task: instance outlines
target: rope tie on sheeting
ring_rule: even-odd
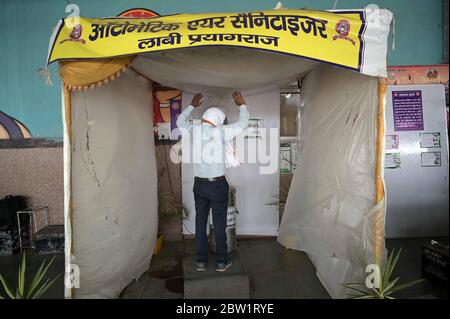
[[[395,16],[393,16],[392,23],[392,43],[391,47],[392,51],[395,51],[396,49],[396,23]]]
[[[281,1],[278,1],[278,2],[274,8],[276,10],[281,10],[286,9],[283,5]]]
[[[338,4],[338,0],[335,0],[333,8],[333,10],[335,10]]]
[[[46,85],[48,86],[52,86],[51,75],[50,71],[49,71],[47,66],[44,68],[40,68],[36,71],[36,75],[42,77],[44,80]]]

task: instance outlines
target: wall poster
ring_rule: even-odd
[[[421,90],[407,90],[403,91],[392,91],[392,101],[394,121],[394,131],[408,131],[423,130],[424,128],[423,114],[422,99],[422,94]]]

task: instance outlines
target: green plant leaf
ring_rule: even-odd
[[[46,291],[44,290],[46,286],[49,282],[49,279],[47,279],[36,291],[33,295],[30,296],[30,299],[38,299],[40,295],[44,293]]]
[[[343,285],[347,288],[360,293],[364,295],[370,294],[370,292],[368,292],[368,291],[357,288],[352,287],[347,285]]]
[[[392,281],[385,287],[384,286],[382,292],[385,296],[389,291],[392,287],[393,288],[400,278],[401,277],[398,277]]]
[[[399,285],[390,290],[389,295],[397,291],[399,291],[410,287],[414,285],[423,281],[425,280],[423,279],[420,279],[410,282]]]
[[[42,294],[46,292],[49,288],[61,275],[59,275],[52,280],[53,281],[46,280],[44,284],[41,285],[43,279],[54,260],[56,255],[48,262],[45,260],[42,262],[38,270],[34,276],[31,284],[27,294],[25,286],[26,282],[26,258],[25,253],[23,253],[21,262],[19,265],[17,285],[14,291],[9,287],[4,277],[0,273],[0,281],[8,297],[12,299],[27,299],[31,297],[33,299],[39,298]],[[2,295],[0,299],[5,299]]]
[[[40,288],[32,298],[33,299],[37,299],[41,297],[53,284],[61,275],[56,276],[53,280],[49,281],[47,280],[45,284]]]
[[[22,298],[24,297],[25,282],[26,266],[26,255],[25,250],[22,255],[22,258],[21,263],[19,267],[18,282],[18,293],[21,299]]]
[[[382,280],[383,284],[383,288],[389,284],[390,277],[391,277],[399,258],[402,250],[402,248],[400,248],[398,252],[395,255],[395,250],[393,249],[386,264],[384,268]]]
[[[357,285],[364,286],[365,288],[365,283],[359,282],[355,282],[357,283],[346,283],[342,285],[345,286],[353,286]]]
[[[30,298],[29,297],[39,284],[39,283],[42,279],[44,275],[43,273],[43,269],[45,265],[45,260],[40,266],[38,270],[35,274],[30,285],[26,298]]]
[[[363,296],[359,296],[352,298],[355,299],[377,299],[372,295],[367,295]]]
[[[388,256],[388,258],[381,266],[380,270],[381,282],[381,286],[383,287],[387,285],[388,278],[387,277],[387,271],[392,261],[393,255],[395,253],[395,249],[393,249]]]
[[[1,274],[0,275],[0,282],[1,282],[4,289],[6,293],[11,299],[15,299],[15,297],[12,291],[5,280]]]
[[[365,270],[368,264],[368,262],[366,256],[357,252],[357,257],[364,269]]]
[[[41,265],[38,270],[34,276],[30,285],[26,298],[30,298],[30,297],[34,291],[39,285],[45,275],[44,269],[45,265],[45,260]]]
[[[382,299],[383,297],[382,293],[377,288],[373,288],[370,290],[374,292],[374,294],[371,294],[378,299]]]
[[[56,256],[56,254],[46,265],[46,260],[44,260],[35,276],[32,281],[29,291],[26,297],[26,298],[30,298],[34,299],[32,294],[39,285],[47,272],[49,268],[52,264]]]
[[[393,260],[391,265],[390,266],[388,274],[388,278],[390,278],[391,277],[396,266],[399,259],[400,255],[402,251],[402,247],[400,247],[399,251],[398,251]]]
[[[363,294],[349,293],[348,295],[348,299],[357,299],[355,298],[365,296],[368,294]]]

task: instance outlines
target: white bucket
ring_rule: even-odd
[[[235,207],[228,207],[227,214],[227,224],[226,228],[227,242],[227,247],[228,253],[232,252],[232,251],[236,250],[237,246],[236,229],[236,215],[238,212]],[[214,227],[213,225],[212,216],[211,215],[210,222],[210,229],[209,236],[210,234],[209,246],[211,251],[216,252],[216,247]]]

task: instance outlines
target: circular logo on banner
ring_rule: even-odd
[[[336,25],[335,29],[338,34],[344,37],[345,37],[349,34],[350,30],[350,24],[348,20],[342,19]]]
[[[69,35],[71,39],[77,40],[81,37],[82,33],[82,26],[79,24],[75,24],[70,34]]]
[[[82,31],[83,30],[82,25],[78,24],[75,24],[72,29],[72,30],[69,35],[69,38],[63,39],[65,40],[60,41],[60,45],[61,44],[65,42],[75,42],[83,44],[86,44],[86,40],[85,39],[81,39]]]
[[[141,18],[149,18],[158,17],[161,15],[153,11],[148,9],[142,8],[132,8],[134,9],[129,9],[117,15],[120,17],[124,17]]]

